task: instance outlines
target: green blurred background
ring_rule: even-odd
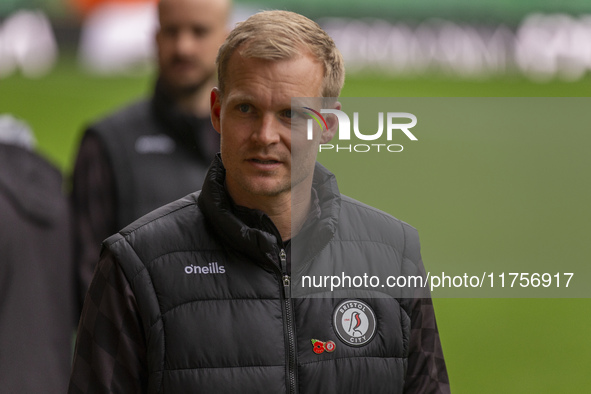
[[[556,272],[561,272],[565,262],[587,265],[589,261],[589,163],[586,152],[591,142],[587,135],[571,136],[566,129],[551,135],[536,135],[527,129],[511,153],[511,158],[522,157],[523,171],[498,164],[509,157],[501,155],[495,162],[495,148],[486,137],[463,145],[454,140],[453,130],[449,130],[446,138],[427,140],[388,163],[380,163],[379,171],[351,172],[350,155],[322,156],[321,161],[337,174],[342,192],[386,211],[418,228],[421,236],[423,257],[428,270],[431,263],[440,267],[457,259],[487,260],[493,251],[510,259],[550,258],[556,260]],[[435,298],[436,312],[453,393],[580,393],[589,391],[591,376],[587,371],[591,357],[591,299]],[[47,76],[30,80],[17,73],[0,80],[0,113],[11,113],[29,123],[37,136],[39,150],[69,176],[81,133],[85,125],[135,98],[149,93],[152,88],[152,75],[98,76],[83,71],[76,62],[73,46],[62,49],[58,63]],[[573,82],[551,79],[541,84],[517,73],[473,79],[435,73],[407,76],[361,71],[348,74],[342,96],[360,97],[589,97],[591,92],[591,78],[587,75]],[[477,7],[471,2],[457,1],[401,1],[399,9],[386,7],[385,14],[393,15],[405,12],[415,18],[431,17],[438,12],[443,16],[453,17],[459,8],[478,20],[491,15],[514,25],[527,13],[538,10],[553,12],[561,10],[575,14],[591,10],[588,1],[565,1],[563,9],[551,1],[506,2],[492,15],[489,9],[502,3],[488,1]],[[292,8],[316,16],[343,14],[342,9],[360,10],[355,2],[311,2],[268,1],[276,8]],[[68,12],[51,1],[50,14],[56,15],[59,23],[70,20]],[[547,173],[546,160],[564,164],[565,173]],[[378,0],[364,3],[364,13],[373,5],[384,6],[392,3]],[[470,150],[475,146],[486,154],[486,146],[491,149],[484,159]],[[396,184],[396,193],[384,192],[383,183]],[[560,193],[560,186],[578,195],[565,196]],[[517,235],[509,242],[501,243],[506,233]],[[451,197],[460,194],[466,198],[463,202]],[[484,193],[479,192],[479,183],[487,185]],[[478,205],[470,203],[472,197],[480,199]],[[497,194],[485,194],[493,188]],[[248,5],[254,2],[237,2]]]

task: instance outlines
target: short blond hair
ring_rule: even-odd
[[[287,11],[263,11],[252,16],[245,21],[237,25],[220,48],[216,61],[218,71],[219,89],[222,94],[224,93],[226,74],[229,59],[236,49],[240,47],[240,55],[247,58],[274,60],[292,59],[301,54],[302,48],[309,50],[314,57],[324,66],[324,76],[321,93],[323,97],[338,97],[344,83],[345,73],[343,58],[331,37],[315,22],[299,14]]]

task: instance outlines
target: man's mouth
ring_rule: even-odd
[[[193,65],[197,63],[195,59],[191,57],[177,56],[176,56],[171,59],[171,64],[174,65]]]
[[[268,160],[254,159],[255,158],[251,159],[250,160],[256,163],[265,164],[275,164],[280,162],[276,160]]]

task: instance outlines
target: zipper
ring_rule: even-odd
[[[295,327],[293,319],[293,309],[291,295],[291,279],[287,272],[287,256],[284,248],[280,250],[279,256],[281,265],[284,302],[285,317],[288,346],[286,355],[287,374],[286,372],[288,393],[293,394],[297,393],[296,386],[296,371],[297,365],[296,360],[295,337]]]
[[[279,254],[281,265],[281,269],[283,277],[282,276],[284,295],[286,300],[290,299],[291,297],[291,279],[289,275],[287,273],[287,258],[286,253],[284,249],[281,249]]]

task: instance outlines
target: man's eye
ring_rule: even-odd
[[[241,104],[238,106],[238,110],[243,113],[247,113],[250,112],[250,105],[246,104]]]
[[[179,30],[177,27],[171,26],[166,26],[168,27],[161,28],[161,32],[162,36],[168,37],[168,38],[172,37],[176,37],[178,34]]]
[[[195,37],[205,37],[210,33],[210,29],[206,27],[202,26],[195,26],[192,28],[192,32]]]
[[[284,111],[283,114],[284,117],[287,118],[294,120],[298,118],[301,118],[302,114],[299,112],[295,110],[290,109]]]

